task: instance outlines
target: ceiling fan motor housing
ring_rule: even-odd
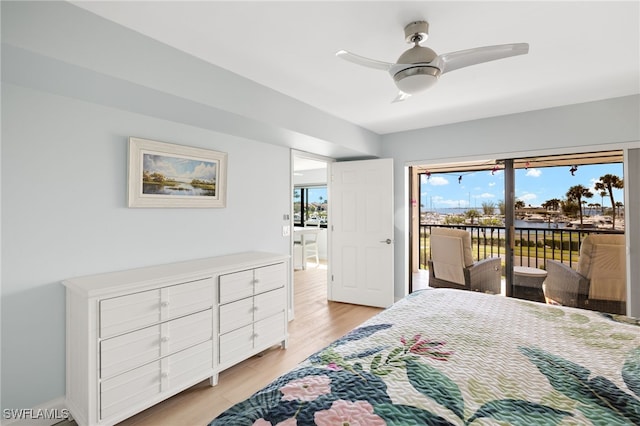
[[[429,25],[427,21],[415,21],[406,25],[404,29],[405,39],[407,43],[411,43],[420,42],[426,40],[428,36]]]
[[[427,39],[429,26],[427,21],[415,21],[410,23],[404,28],[405,40],[409,43],[414,43],[415,45],[403,53],[397,60],[397,65],[404,64],[408,65],[393,75],[394,81],[397,87],[403,92],[409,94],[413,94],[426,90],[436,83],[442,71],[435,66],[429,65],[438,55],[430,48],[418,45],[419,43]]]

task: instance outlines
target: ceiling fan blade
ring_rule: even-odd
[[[339,50],[341,51],[336,52],[336,56],[353,63],[366,67],[388,71],[393,64],[385,62],[375,60],[360,56],[344,50]]]
[[[516,43],[490,46],[475,48],[442,54],[437,57],[434,61],[443,73],[449,72],[461,68],[469,66],[528,53],[530,46],[526,43]]]
[[[394,103],[401,102],[407,100],[412,95],[401,91],[399,91],[397,95],[393,101],[391,102]]]

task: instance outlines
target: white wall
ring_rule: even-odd
[[[3,357],[2,382],[4,407],[24,408],[64,395],[64,322],[65,298],[61,280],[69,277],[249,250],[263,250],[284,253],[289,251],[288,238],[282,237],[283,215],[289,212],[289,151],[285,148],[261,143],[9,85],[3,85],[2,227],[3,231],[2,317]],[[126,204],[127,136],[136,136],[228,152],[228,206],[223,209],[129,209]]]
[[[2,2],[3,81],[23,85],[140,113],[193,124],[235,135],[337,158],[379,155],[380,139],[378,135],[263,86],[116,24],[66,2],[53,1],[29,2]]]
[[[289,237],[282,237],[283,215],[290,213],[290,147],[335,157],[376,156],[380,150],[380,136],[103,19],[66,2],[1,2],[2,35],[2,213],[1,408],[30,408],[63,397],[65,391],[64,330],[65,295],[60,280],[69,277],[255,249],[289,253]],[[130,209],[126,207],[127,137],[139,137],[227,152],[229,156],[227,209]]]
[[[625,193],[625,210],[631,212],[630,214],[625,214],[625,232],[628,243],[630,247],[629,254],[629,258],[633,260],[627,264],[627,270],[628,276],[635,277],[640,277],[640,241],[640,202],[640,191],[637,190],[640,183],[640,149],[628,149],[626,155],[626,167],[624,171]],[[629,282],[627,286],[627,303],[630,307],[628,314],[633,317],[640,318],[640,286],[636,280],[635,282]]]
[[[405,208],[408,204],[406,169],[407,164],[435,164],[442,161],[515,158],[536,153],[540,155],[556,153],[581,152],[592,150],[618,149],[640,146],[640,95],[618,98],[466,122],[387,135],[383,136],[383,157],[394,157],[396,226],[395,237],[395,297],[401,297],[406,293],[408,278],[408,241],[408,216]],[[624,180],[627,185],[634,185],[637,192],[638,182]],[[637,253],[640,241],[635,240],[633,249]],[[640,212],[629,212],[632,217],[640,217]],[[640,287],[640,279],[636,278],[635,287]],[[636,263],[640,263],[640,256],[636,255]]]

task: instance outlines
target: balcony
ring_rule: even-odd
[[[575,229],[569,228],[556,228],[550,223],[548,228],[534,227],[515,227],[514,232],[514,267],[520,266],[545,270],[547,260],[556,260],[575,268],[578,262],[580,246],[585,236],[595,233],[608,234],[624,234],[623,230],[600,228]],[[414,284],[414,289],[427,285],[427,274],[423,272],[428,269],[428,261],[431,257],[430,242],[431,229],[436,227],[462,229],[470,232],[472,239],[472,248],[474,260],[480,260],[490,257],[504,257],[506,252],[505,227],[462,224],[451,225],[437,224],[421,224],[419,228],[419,264],[420,272],[414,276],[418,280]],[[502,294],[505,294],[505,262],[502,261]],[[527,298],[540,301],[539,298],[517,295],[513,293],[518,297]]]

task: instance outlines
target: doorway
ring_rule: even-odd
[[[292,172],[290,193],[291,197],[291,243],[292,287],[296,286],[296,279],[307,282],[312,281],[315,286],[323,286],[324,290],[313,294],[322,294],[326,300],[327,294],[327,282],[329,257],[329,237],[328,228],[330,220],[328,207],[330,200],[328,189],[328,166],[332,159],[300,151],[291,150],[291,168]]]
[[[474,241],[478,242],[478,256],[498,256],[504,259],[504,294],[509,295],[524,279],[514,277],[513,268],[532,270],[539,273],[538,269],[544,270],[547,259],[572,262],[577,254],[570,251],[558,253],[556,249],[556,239],[571,238],[570,228],[578,226],[574,233],[579,237],[590,232],[607,233],[624,233],[624,208],[618,212],[625,203],[622,189],[623,150],[533,156],[510,159],[412,166],[409,170],[412,206],[410,218],[411,233],[410,291],[429,284],[423,269],[429,254],[428,234],[431,226],[459,227],[469,230],[481,229]],[[606,190],[607,177],[620,178],[620,186],[615,197]],[[593,202],[573,198],[574,189],[585,190],[581,193]],[[609,222],[587,228],[587,224],[595,223],[609,217]],[[586,216],[584,224],[577,219]],[[454,187],[461,193],[456,195]],[[442,196],[444,190],[448,197]]]

